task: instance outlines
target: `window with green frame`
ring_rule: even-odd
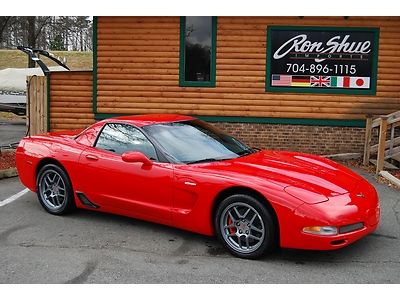
[[[217,18],[208,16],[203,17],[193,16],[186,17],[181,17],[180,26],[180,61],[179,86],[194,87],[215,87],[216,69],[216,42]]]

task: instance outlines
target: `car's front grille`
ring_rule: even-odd
[[[360,229],[362,229],[364,227],[364,223],[360,222],[360,223],[351,224],[349,225],[343,226],[339,228],[339,233],[346,233]]]

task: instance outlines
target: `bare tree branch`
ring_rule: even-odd
[[[51,19],[51,17],[49,16],[47,17],[45,18],[47,19],[45,19],[37,30],[35,35],[35,39],[36,41],[38,37],[42,31],[45,25],[49,25],[48,24]]]

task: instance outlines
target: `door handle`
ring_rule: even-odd
[[[90,154],[89,154],[85,156],[87,157],[86,158],[90,160],[97,161],[98,159],[98,157],[94,155]]]
[[[178,179],[178,182],[181,187],[185,187],[186,189],[190,188],[189,189],[195,188],[197,186],[197,182],[190,178],[187,178],[183,177]]]
[[[197,184],[196,183],[192,181],[186,180],[185,182],[184,180],[184,185],[189,186],[196,186]]]

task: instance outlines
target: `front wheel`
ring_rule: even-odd
[[[214,223],[217,236],[224,245],[232,254],[241,258],[253,259],[261,257],[271,250],[272,250],[276,243],[276,231],[271,213],[256,199],[248,195],[232,195],[221,202],[216,212]]]
[[[37,194],[40,203],[47,212],[57,215],[61,215],[73,210],[75,206],[71,183],[67,175],[63,169],[54,164],[49,164],[42,167],[38,173],[37,182]]]

